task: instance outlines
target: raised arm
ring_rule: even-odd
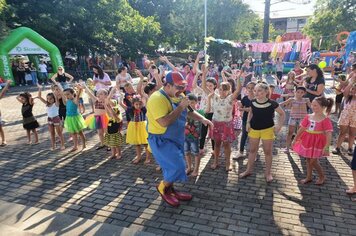
[[[192,72],[195,74],[196,74],[198,69],[199,63],[200,58],[204,57],[204,53],[200,52],[197,54],[197,56],[193,66]]]
[[[0,99],[4,96],[10,85],[11,81],[9,80],[8,80],[7,79],[5,87],[1,90],[0,95]]]
[[[57,83],[56,80],[57,77],[57,73],[56,73],[50,78],[52,82],[56,84]]]
[[[141,72],[141,71],[136,69],[135,72],[139,77],[140,79],[137,85],[137,93],[141,95],[142,97],[143,91],[143,85],[142,87],[144,77]]]
[[[98,99],[97,98],[93,93],[87,86],[86,84],[83,84],[83,86],[85,90],[85,91],[93,101],[97,101]],[[83,89],[81,85],[80,87],[82,89]]]
[[[43,99],[41,95],[42,95],[42,86],[38,84],[37,83],[38,91],[38,97],[37,98],[41,100],[39,101],[41,101],[45,104],[46,104],[46,100]]]
[[[206,79],[208,70],[205,66],[206,65],[202,65],[201,69],[202,71],[202,83],[201,87],[206,94],[210,94],[211,92],[207,87],[206,83]]]
[[[173,65],[168,59],[166,56],[161,56],[159,59],[163,62],[165,62],[168,66],[172,68],[172,70],[177,71],[178,71],[178,68]]]

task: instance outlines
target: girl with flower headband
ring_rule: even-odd
[[[133,145],[135,145],[136,149],[136,156],[132,162],[137,165],[141,160],[141,145],[144,145],[146,150],[146,157],[145,164],[150,163],[150,154],[147,149],[148,140],[147,142],[148,134],[146,128],[146,114],[147,110],[142,101],[140,95],[133,95],[132,100],[132,107],[126,107],[122,102],[121,104],[125,109],[127,114],[130,118],[130,122],[128,124],[126,138],[126,143]]]

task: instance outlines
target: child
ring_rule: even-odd
[[[134,95],[132,99],[132,107],[126,107],[126,111],[130,117],[130,121],[128,125],[126,137],[126,143],[133,145],[135,145],[136,149],[136,156],[131,163],[138,164],[141,160],[141,145],[144,145],[146,150],[146,157],[145,164],[149,164],[151,160],[150,159],[150,154],[147,148],[148,140],[147,142],[148,134],[146,128],[146,108],[142,102],[140,95]]]
[[[51,89],[54,94],[58,100],[59,104],[59,117],[61,120],[61,124],[63,128],[65,117],[66,119],[66,104],[65,106],[63,95],[60,87],[56,84],[55,84],[51,86]]]
[[[86,127],[84,120],[82,116],[78,111],[79,100],[79,96],[77,96],[72,88],[68,88],[63,91],[64,94],[63,99],[64,97],[64,102],[66,106],[66,118],[64,123],[64,127],[65,127],[68,133],[70,133],[73,139],[74,145],[70,152],[75,152],[78,148],[78,134],[82,142],[82,150],[86,148],[85,139],[85,137],[83,131]],[[79,92],[81,92],[83,88],[79,87]]]
[[[1,111],[0,112],[0,130],[1,142],[0,146],[5,146],[7,145],[4,132],[2,126]],[[7,81],[6,81],[5,85],[2,89],[0,93],[0,99],[4,96],[10,85],[11,81],[9,80]]]
[[[85,86],[85,90],[94,104],[94,114],[87,117],[85,121],[87,126],[91,129],[93,129],[97,130],[99,136],[100,142],[99,146],[96,147],[96,151],[105,147],[104,142],[104,133],[106,133],[107,126],[109,121],[109,118],[106,113],[105,104],[108,95],[108,91],[105,89],[99,89],[96,94],[96,96],[89,90],[87,86]]]
[[[121,151],[120,146],[121,146],[123,142],[123,138],[121,132],[120,133],[122,126],[122,117],[119,109],[117,100],[111,100],[113,96],[113,95],[116,91],[116,87],[113,87],[109,95],[105,104],[105,106],[107,113],[109,117],[109,121],[107,129],[107,132],[105,133],[104,140],[105,145],[106,145],[111,148],[111,154],[112,152],[110,159],[121,159]]]
[[[38,138],[38,134],[37,129],[39,125],[36,119],[33,115],[32,111],[34,103],[31,93],[25,92],[16,97],[19,102],[23,104],[21,110],[23,118],[23,127],[26,131],[27,132],[28,144],[33,144],[35,145],[39,143]],[[31,130],[34,135],[35,139],[34,143],[31,142]]]
[[[312,101],[311,106],[313,113],[309,115],[305,116],[297,133],[292,145],[294,151],[302,157],[307,158],[307,174],[306,178],[300,181],[303,185],[312,181],[312,172],[314,168],[318,173],[318,180],[316,181],[316,185],[322,185],[325,181],[325,177],[324,172],[319,162],[319,158],[324,157],[329,155],[329,148],[332,136],[333,129],[331,121],[325,114],[325,107],[328,114],[329,114],[333,105],[333,100],[330,98],[326,98],[322,96],[316,98]]]
[[[341,74],[335,79],[338,83],[338,85],[334,87],[332,87],[335,91],[336,94],[335,99],[335,111],[332,113],[334,114],[338,114],[336,115],[340,116],[341,110],[341,106],[342,100],[344,96],[343,92],[348,83],[347,84],[346,77],[346,76],[342,74]]]
[[[65,150],[64,141],[64,137],[62,132],[61,121],[60,117],[59,116],[59,103],[58,99],[55,95],[54,93],[48,93],[45,100],[42,98],[41,93],[42,86],[38,84],[37,85],[39,89],[38,93],[38,97],[47,107],[48,122],[49,132],[50,130],[51,143],[52,151],[56,149],[55,140],[55,132],[59,136],[61,144],[61,150]]]
[[[214,155],[214,160],[211,166],[212,169],[216,169],[218,166],[218,161],[220,153],[221,144],[223,144],[224,149],[225,163],[225,171],[231,171],[232,169],[230,165],[231,144],[235,139],[233,124],[233,118],[232,114],[233,108],[233,102],[237,97],[239,93],[240,89],[236,89],[232,95],[231,92],[231,86],[229,82],[222,82],[219,89],[219,94],[215,94],[213,91],[209,95],[208,106],[207,111],[211,108],[214,113],[212,119],[214,126],[213,130],[210,130],[210,137],[215,140]]]
[[[269,88],[267,84],[262,82],[263,83],[257,83],[255,87],[255,99],[251,103],[251,109],[248,115],[246,129],[248,132],[250,148],[248,158],[248,162],[246,171],[240,174],[240,177],[243,178],[251,175],[254,165],[259,147],[260,140],[262,140],[264,155],[265,153],[265,159],[266,165],[265,174],[266,182],[268,183],[272,181],[273,179],[271,172],[272,162],[272,149],[273,143],[275,136],[282,128],[285,117],[284,111],[280,108],[278,103],[268,98]],[[277,126],[274,125],[274,117],[275,111],[279,114],[279,118]]]
[[[269,99],[274,100],[272,101],[277,101],[278,99],[287,97],[291,95],[292,94],[281,94],[275,93],[275,85],[271,84],[269,86]]]
[[[284,88],[283,93],[284,94],[288,94],[288,95],[292,93],[294,93],[294,89],[295,85],[294,82],[296,75],[294,71],[290,71],[287,76],[287,78],[283,87]]]
[[[243,98],[241,101],[240,108],[240,112],[243,112],[242,121],[242,134],[240,142],[239,155],[236,159],[242,156],[243,156],[243,154],[248,135],[246,128],[248,114],[250,110],[251,105],[251,101],[255,98],[254,95],[254,88],[256,84],[255,82],[251,82],[246,85],[247,95],[243,97]]]
[[[341,146],[345,138],[346,134],[348,134],[348,154],[351,155],[353,154],[352,148],[354,141],[356,133],[356,77],[355,75],[346,88],[345,87],[344,94],[344,108],[341,112],[339,122],[340,132],[338,136],[336,149],[331,152],[334,154],[341,155]]]
[[[289,129],[286,142],[286,148],[284,151],[285,153],[289,153],[290,146],[292,141],[292,137],[297,126],[298,129],[302,120],[307,114],[307,107],[310,107],[310,100],[307,98],[303,98],[306,92],[306,88],[304,87],[298,87],[296,90],[294,98],[289,98],[287,101],[280,103],[280,107],[281,106],[291,107],[290,112],[290,118],[288,119],[288,123]]]
[[[187,167],[186,173],[189,175],[190,173],[194,177],[198,176],[200,163],[199,148],[198,149],[199,143],[199,142],[201,122],[192,119],[188,117],[187,120],[185,127],[185,139],[184,146],[185,156]],[[198,98],[193,94],[191,92],[188,96],[189,104],[194,111],[196,107],[198,102]],[[194,156],[195,162],[194,168],[192,173],[192,156]]]

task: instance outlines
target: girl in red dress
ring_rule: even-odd
[[[325,108],[327,114],[329,114],[333,105],[333,99],[321,96],[314,99],[311,106],[313,113],[306,116],[301,123],[301,126],[298,131],[292,145],[294,151],[302,157],[306,158],[307,164],[307,175],[305,179],[301,180],[301,183],[304,184],[308,183],[312,181],[312,172],[314,168],[317,172],[319,177],[315,184],[322,185],[325,181],[325,175],[323,170],[319,162],[319,158],[324,157],[329,155],[329,148],[332,136],[333,129],[331,121],[325,113]]]

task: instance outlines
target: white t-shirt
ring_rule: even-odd
[[[132,83],[132,78],[130,74],[128,72],[124,78],[121,74],[118,74],[115,79],[118,84],[119,82],[120,88],[123,88],[126,83],[128,82]]]
[[[47,73],[47,65],[45,64],[39,64],[38,66],[41,73]]]
[[[212,99],[212,112],[214,113],[213,116],[212,120],[214,121],[223,122],[228,122],[232,121],[233,117],[232,116],[233,104],[233,100],[232,98],[233,94],[231,94],[225,98],[223,99],[217,94],[215,94]]]
[[[99,76],[97,78],[94,74],[93,79],[93,81],[97,80],[98,81],[105,82],[109,81],[111,82],[109,75],[106,73],[104,73],[104,75],[103,79],[100,79]],[[108,85],[100,84],[102,83],[97,83],[95,86],[95,91],[97,91],[101,89],[109,89],[110,86]]]

